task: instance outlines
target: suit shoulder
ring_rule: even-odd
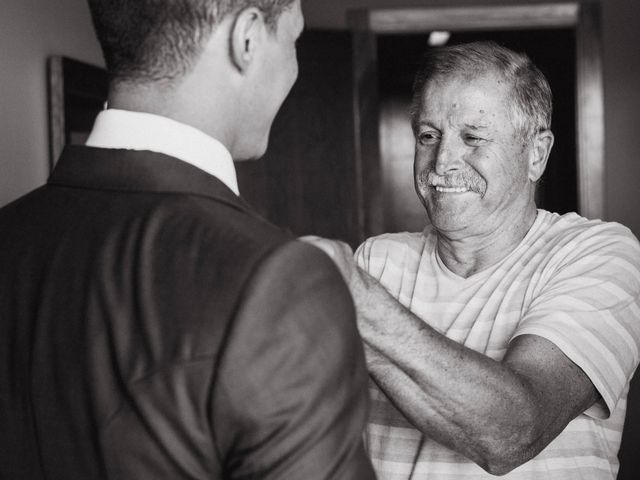
[[[276,226],[263,219],[250,210],[237,205],[209,198],[190,195],[168,196],[158,202],[147,212],[143,212],[139,220],[149,227],[155,239],[175,246],[174,254],[192,252],[195,248],[204,259],[209,251],[218,255],[225,249],[234,249],[239,258],[243,252],[270,250],[291,240],[291,236]]]

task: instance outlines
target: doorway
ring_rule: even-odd
[[[386,167],[392,160],[383,160],[384,150],[395,150],[395,144],[413,144],[404,134],[398,135],[396,130],[385,130],[389,125],[380,123],[380,118],[397,118],[402,116],[405,101],[393,93],[393,89],[406,89],[407,77],[413,77],[411,63],[398,68],[392,65],[403,56],[416,67],[431,32],[440,31],[451,32],[450,42],[464,42],[479,39],[492,39],[516,50],[527,52],[548,77],[555,95],[554,128],[559,137],[546,175],[540,189],[541,206],[560,211],[575,210],[588,218],[602,218],[604,213],[604,119],[600,19],[599,3],[594,2],[568,2],[562,3],[507,6],[496,5],[354,10],[349,12],[349,22],[354,38],[354,111],[356,138],[356,169],[361,179],[359,197],[363,212],[360,216],[364,237],[383,233],[387,228],[406,229],[405,225],[386,219],[414,188],[408,188],[405,175],[403,187],[397,188],[386,185],[388,175],[399,175],[408,161],[406,150],[397,166]],[[390,201],[381,194],[399,191],[401,196]],[[418,210],[404,214],[406,218],[418,218]],[[409,54],[398,54],[405,49]],[[396,173],[388,174],[389,167]]]

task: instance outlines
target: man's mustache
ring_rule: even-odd
[[[421,184],[432,187],[438,186],[448,188],[464,188],[481,195],[485,193],[487,188],[486,181],[479,175],[471,170],[463,172],[458,172],[447,175],[438,175],[432,170],[421,174],[419,179]]]

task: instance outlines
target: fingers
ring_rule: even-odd
[[[331,240],[316,236],[304,236],[299,239],[319,248],[325,252],[334,262],[337,266],[348,284],[355,269],[355,261],[353,257],[353,252],[351,248],[347,243],[337,240]]]
[[[336,254],[334,245],[333,241],[316,236],[310,235],[298,238],[302,241],[310,244],[322,250],[334,260]]]
[[[299,238],[299,240],[309,243],[321,249],[332,258],[341,257],[347,257],[351,258],[353,256],[353,252],[350,246],[346,243],[342,241],[329,239],[311,235],[307,235]]]

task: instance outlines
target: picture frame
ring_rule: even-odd
[[[49,126],[49,144],[50,168],[53,169],[63,149],[65,144],[84,144],[91,130],[96,116],[104,107],[107,98],[108,88],[108,77],[106,69],[64,56],[52,56],[47,59]]]

